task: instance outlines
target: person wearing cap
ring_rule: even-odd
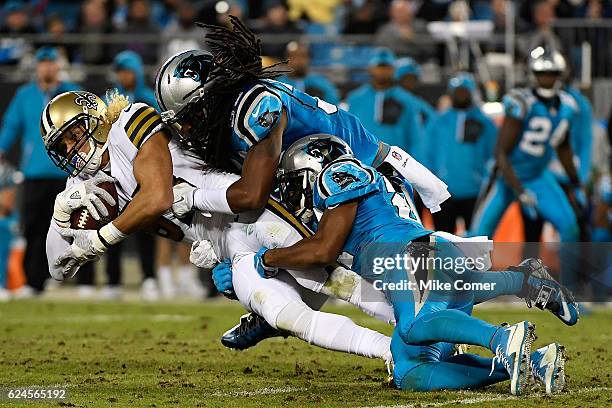
[[[4,17],[0,29],[0,33],[5,37],[0,44],[0,64],[12,65],[18,63],[22,57],[30,52],[31,46],[27,41],[19,36],[25,34],[32,34],[36,32],[30,21],[30,17],[28,13],[28,6],[23,0],[8,0],[2,8],[1,12]]]
[[[420,131],[418,127],[417,114],[407,93],[394,83],[394,70],[395,56],[393,52],[387,48],[378,48],[369,62],[368,68],[371,78],[370,82],[365,84],[349,93],[346,100],[349,112],[357,116],[365,128],[387,144],[400,147],[413,156],[418,148]]]
[[[405,57],[397,60],[395,64],[395,79],[399,86],[409,93],[417,111],[419,116],[420,122],[423,126],[426,126],[430,120],[436,116],[436,112],[430,104],[420,97],[415,94],[415,89],[419,81],[421,70],[419,65],[413,58]]]
[[[59,80],[58,49],[46,46],[37,50],[35,77],[33,81],[19,87],[4,114],[0,131],[0,160],[6,155],[19,138],[20,144],[21,159],[19,168],[24,177],[23,188],[23,206],[20,213],[26,242],[24,266],[27,284],[40,294],[44,289],[44,281],[48,278],[45,245],[48,221],[52,215],[55,196],[65,188],[66,173],[56,167],[49,158],[44,145],[40,137],[39,118],[47,102],[55,96],[63,92],[80,89],[76,84]]]
[[[291,72],[279,79],[282,82],[290,85],[313,96],[335,105],[339,103],[338,89],[328,80],[324,76],[309,72],[310,60],[308,45],[294,41],[287,45],[287,51],[286,55]]]
[[[448,185],[451,196],[442,206],[442,211],[433,214],[436,229],[455,234],[457,220],[462,218],[466,226],[470,224],[479,191],[486,174],[486,164],[492,157],[497,135],[497,128],[475,102],[476,82],[470,73],[458,73],[451,78],[448,84],[448,89],[452,102],[452,107],[434,118],[426,128],[426,166]]]

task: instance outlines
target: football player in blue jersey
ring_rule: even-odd
[[[299,139],[283,154],[279,184],[282,199],[294,214],[302,214],[305,206],[323,212],[314,235],[285,248],[262,248],[255,257],[255,266],[262,277],[273,278],[280,268],[308,270],[333,263],[343,252],[353,257],[352,269],[384,292],[394,308],[396,325],[391,346],[395,364],[393,375],[397,388],[413,390],[461,389],[478,387],[510,379],[512,393],[518,395],[524,391],[531,357],[530,346],[534,338],[534,326],[525,320],[512,326],[495,326],[471,316],[473,305],[501,295],[514,294],[527,300],[537,302],[543,287],[550,289],[552,295],[546,308],[562,319],[562,314],[553,310],[572,310],[575,320],[565,324],[574,324],[578,317],[570,293],[550,277],[539,260],[530,259],[504,272],[473,272],[469,269],[461,270],[451,267],[417,265],[407,268],[396,264],[377,271],[377,259],[392,260],[405,254],[412,259],[435,256],[441,259],[459,259],[466,256],[457,245],[440,234],[425,229],[421,224],[402,214],[394,202],[396,193],[385,176],[350,156],[350,148],[339,139],[325,135]],[[540,378],[548,378],[547,390],[559,390],[563,384],[561,347],[553,343],[546,351],[551,353],[552,364],[536,365]],[[489,349],[495,354],[495,359],[486,359],[474,355],[450,356],[456,343],[479,345]],[[495,283],[492,290],[478,291],[456,289],[457,281],[475,283]],[[423,282],[451,284],[453,288],[431,288],[423,290]],[[416,288],[396,288],[408,279],[415,282]],[[330,150],[325,144],[334,144],[336,155],[324,154]],[[536,351],[534,358],[540,362],[542,351]],[[348,153],[337,157],[338,151]]]
[[[562,242],[574,242],[578,240],[579,230],[576,215],[568,198],[553,175],[547,168],[555,149],[572,187],[571,200],[577,202],[577,197],[582,195],[581,185],[572,159],[573,155],[568,133],[576,112],[576,104],[571,96],[560,90],[560,79],[565,67],[565,61],[560,53],[539,47],[531,52],[529,65],[537,84],[532,88],[521,88],[512,90],[504,97],[505,117],[499,135],[495,151],[496,166],[480,196],[472,222],[471,232],[476,235],[492,236],[502,215],[513,200],[518,199],[525,211],[534,219],[538,214],[551,223],[559,233]]]
[[[355,116],[331,104],[273,79],[282,73],[274,67],[262,68],[259,40],[237,19],[231,18],[232,28],[208,26],[205,40],[210,52],[195,50],[180,53],[167,60],[159,70],[156,80],[156,96],[162,110],[162,116],[166,122],[180,125],[184,148],[200,156],[212,167],[241,173],[241,178],[229,187],[197,192],[193,197],[194,209],[234,214],[264,208],[271,192],[281,152],[301,137],[312,134],[323,133],[334,135],[345,141],[361,161],[375,167],[391,167],[414,185],[428,207],[435,212],[443,201],[449,197],[445,184],[401,149],[381,143],[376,136],[366,130]],[[411,187],[403,185],[407,193]]]

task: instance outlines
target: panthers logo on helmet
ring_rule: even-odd
[[[332,180],[337,184],[339,185],[341,189],[343,189],[355,182],[359,182],[360,180],[359,178],[354,175],[347,172],[341,171],[339,172],[334,172],[332,176]]]
[[[95,95],[90,93],[84,92],[73,92],[77,95],[75,98],[74,103],[80,106],[84,106],[88,109],[97,110],[98,106]]]
[[[213,62],[206,56],[201,56],[191,55],[180,62],[176,67],[173,76],[179,78],[190,78],[197,82],[202,82],[206,80],[208,76],[210,68],[210,62]]]

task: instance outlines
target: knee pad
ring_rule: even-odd
[[[289,302],[278,314],[276,322],[276,327],[280,330],[286,331],[297,337],[310,342],[310,335],[316,312],[311,309],[305,304],[301,302],[293,301],[295,302]]]

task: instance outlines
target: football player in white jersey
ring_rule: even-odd
[[[288,245],[299,240],[305,234],[278,202],[271,202],[270,209],[252,218],[258,222],[247,224],[234,221],[235,216],[194,212],[179,220],[170,210],[185,215],[185,203],[178,200],[172,205],[173,176],[184,181],[175,187],[178,192],[198,188],[213,188],[233,181],[239,176],[205,171],[203,163],[185,154],[172,140],[153,109],[143,104],[131,104],[116,94],[107,107],[101,99],[89,92],[69,92],[54,98],[43,111],[41,129],[49,154],[57,164],[71,173],[65,192],[59,193],[47,238],[47,252],[51,276],[60,280],[74,275],[83,263],[97,259],[107,247],[134,230],[150,224],[161,226],[163,235],[188,242],[199,241],[200,253],[232,258],[234,262],[233,284],[239,301],[248,309],[264,317],[270,325],[318,346],[365,356],[389,359],[389,338],[375,331],[360,327],[346,317],[317,311],[326,298],[313,292],[304,291],[304,287],[326,294],[336,294],[363,307],[370,306],[369,313],[387,321],[393,320],[391,309],[381,296],[378,303],[374,297],[367,304],[359,301],[361,279],[351,271],[338,266],[329,281],[327,271],[292,276],[286,273],[269,280],[261,278],[253,267],[252,253],[263,245]],[[98,231],[70,229],[70,213],[85,205],[95,219],[107,214],[101,199],[112,202],[112,197],[96,186],[101,182],[114,180],[117,190],[121,215]],[[154,173],[154,180],[142,173],[145,169]],[[163,226],[158,219],[162,214],[167,222]],[[129,224],[124,218],[128,214],[132,217]],[[170,204],[166,201],[167,190],[170,194]],[[164,205],[153,203],[160,199]],[[206,245],[210,245],[207,251],[201,249]]]

